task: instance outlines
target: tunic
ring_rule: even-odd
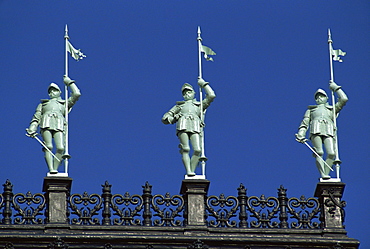
[[[304,117],[299,127],[299,132],[304,134],[310,126],[310,139],[313,135],[317,135],[329,137],[335,137],[334,116],[335,115],[337,116],[342,109],[345,105],[348,99],[345,93],[340,89],[337,92],[339,96],[338,102],[335,105],[335,109],[336,113],[334,115],[334,108],[327,103],[323,104],[315,105],[308,106],[308,109],[304,115]]]
[[[201,133],[201,127],[205,126],[202,121],[201,114],[202,116],[200,105],[202,103],[193,99],[192,100],[182,101],[178,101],[175,106],[171,108],[168,112],[163,115],[162,120],[163,124],[172,124],[176,123],[176,135],[180,132],[195,133]],[[216,96],[213,91],[208,84],[205,88],[207,94],[206,98],[202,101],[203,111],[207,109]]]
[[[41,103],[37,106],[36,111],[30,123],[32,124],[34,122],[39,125],[41,130],[46,129],[56,131],[65,131],[65,100],[63,100],[59,97],[60,98],[49,99],[45,99],[41,100]],[[80,94],[78,90],[77,93],[72,93],[72,96],[68,100],[68,111],[70,111],[72,107],[76,102],[80,98]]]

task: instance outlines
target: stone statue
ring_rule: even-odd
[[[40,104],[37,107],[29,126],[26,130],[28,136],[37,138],[36,136],[38,127],[40,127],[40,132],[42,136],[46,162],[50,173],[54,174],[58,173],[58,168],[62,160],[65,149],[65,142],[64,133],[66,128],[65,115],[65,100],[61,99],[61,91],[57,84],[51,83],[48,88],[48,94],[51,99],[42,99]],[[72,95],[68,99],[68,111],[70,111],[72,107],[80,97],[81,94],[74,80],[71,80],[68,76],[64,76],[64,82],[72,91]],[[56,149],[55,155],[52,153],[53,147],[53,138]]]
[[[190,84],[186,83],[183,85],[181,89],[184,101],[178,101],[175,106],[162,116],[162,122],[165,124],[172,124],[177,123],[176,128],[176,133],[180,142],[179,146],[182,156],[182,160],[188,176],[194,176],[196,167],[197,167],[202,150],[201,146],[201,133],[204,126],[202,119],[202,115],[204,115],[204,111],[208,108],[216,96],[210,85],[201,78],[198,78],[198,85],[206,91],[206,97],[202,102],[203,114],[201,108],[201,103],[195,99],[195,92]],[[191,142],[193,153],[190,159],[190,150],[189,141]]]
[[[347,96],[341,88],[334,82],[330,80],[329,86],[332,91],[337,93],[339,98],[335,106],[335,115],[333,112],[333,106],[328,105],[328,97],[325,91],[321,89],[319,89],[315,92],[314,97],[317,105],[308,106],[308,110],[305,112],[303,120],[300,125],[298,133],[296,135],[296,139],[298,142],[305,143],[307,139],[305,138],[307,129],[310,127],[310,139],[312,143],[314,152],[314,156],[316,159],[316,165],[321,175],[322,179],[330,179],[329,173],[333,164],[337,151],[335,144],[336,134],[336,129],[334,120],[348,100]],[[326,161],[322,158],[324,154],[323,147],[325,147],[326,154]]]

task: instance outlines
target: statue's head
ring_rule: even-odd
[[[192,86],[188,83],[185,83],[182,87],[182,93],[184,100],[190,100],[194,99],[195,93],[195,91],[194,91]]]
[[[56,98],[60,97],[61,93],[61,91],[58,85],[54,83],[51,83],[48,88],[48,93],[50,98]]]
[[[328,97],[326,93],[323,89],[319,89],[315,92],[314,97],[317,104],[323,104],[327,103],[328,99]]]

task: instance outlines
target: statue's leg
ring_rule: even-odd
[[[191,171],[194,172],[195,172],[197,166],[199,162],[199,160],[201,153],[200,136],[199,134],[195,133],[190,135],[190,138],[193,150],[193,155],[192,155],[190,164],[191,166]]]
[[[324,144],[326,153],[327,155],[326,159],[326,163],[331,166],[332,166],[335,158],[334,141],[335,140],[331,137],[326,137],[324,140]],[[330,170],[327,166],[325,169],[326,174],[329,175],[330,171]]]
[[[190,163],[190,159],[189,152],[190,154],[189,138],[188,134],[185,132],[180,132],[178,135],[180,142],[180,146],[179,144],[180,150],[181,155],[182,153],[182,160],[188,176],[193,176],[196,174],[192,171],[191,170]]]
[[[326,175],[325,167],[326,167],[322,159],[323,153],[324,155],[323,146],[323,141],[321,136],[317,135],[313,135],[312,134],[311,139],[313,146],[314,149],[321,158],[320,158],[315,155],[314,156],[316,159],[316,165],[323,179],[329,179],[330,177],[327,173]]]
[[[59,160],[59,161],[55,158],[54,157],[53,169],[56,171],[58,171],[58,168],[60,164],[62,161],[62,156],[64,153],[64,137],[62,132],[58,131],[59,132],[55,132],[54,136],[54,140],[56,148],[56,152],[55,155]]]
[[[52,138],[52,134],[51,131],[47,130],[44,130],[41,132],[44,142],[45,145],[51,152],[53,148]],[[53,157],[51,153],[45,149],[43,149],[45,154],[44,155],[50,173],[55,173],[53,167]]]

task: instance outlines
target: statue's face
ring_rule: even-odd
[[[327,103],[328,97],[323,94],[317,93],[319,94],[317,94],[315,99],[317,104],[323,104]]]
[[[57,89],[53,88],[50,88],[49,92],[49,96],[51,99],[60,97],[61,92]]]
[[[189,90],[187,91],[183,94],[184,100],[190,100],[194,99],[195,93],[194,91]]]

